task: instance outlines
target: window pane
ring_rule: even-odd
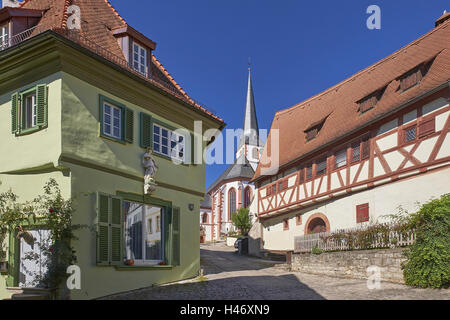
[[[416,128],[415,126],[406,130],[405,139],[406,137],[406,142],[412,141],[415,140],[416,136]]]
[[[119,118],[120,116],[121,110],[117,108],[114,108],[114,116],[115,118]]]
[[[24,129],[33,128],[36,124],[36,97],[34,93],[28,95],[24,97],[25,102],[23,112],[24,112],[23,117],[23,119]]]
[[[158,126],[154,125],[154,133],[159,135],[160,131],[160,128]]]
[[[312,165],[311,165],[307,167],[306,172],[306,179],[311,179],[312,177]]]
[[[105,133],[110,135],[111,133],[111,126],[109,124],[105,124],[104,127],[104,133]]]
[[[105,104],[104,108],[105,114],[110,115],[111,113],[111,107]]]
[[[327,169],[327,162],[326,158],[324,159],[322,159],[317,165],[317,170],[316,175],[320,176],[321,175],[325,174]]]
[[[105,124],[111,125],[109,124],[111,124],[111,116],[106,114],[105,115],[104,120]]]
[[[124,201],[124,252],[125,260],[134,260],[138,262],[149,262],[154,264],[158,263],[164,259],[163,254],[163,212],[162,208],[142,204],[133,202]]]
[[[154,143],[153,147],[154,145],[154,151],[159,152],[160,152],[160,144],[156,143]]]
[[[344,149],[336,154],[335,164],[335,168],[339,168],[345,166],[347,162],[347,153],[346,149]]]
[[[236,192],[233,190],[232,189],[229,193],[229,216],[231,219],[232,214],[236,212]]]
[[[169,147],[163,146],[161,152],[166,155],[169,155],[168,148]]]
[[[119,128],[114,127],[113,132],[114,137],[119,138],[120,138],[120,132]]]
[[[128,202],[124,201],[124,207],[125,223],[124,230],[125,250],[125,254],[126,260],[143,260],[142,239],[142,218],[144,207],[142,204],[132,202]]]
[[[360,144],[358,143],[353,145],[352,146],[352,161],[359,161],[360,159]]]
[[[145,243],[145,259],[153,261],[159,261],[163,260],[162,247],[162,236],[161,232],[162,228],[161,223],[162,221],[161,216],[162,212],[161,208],[149,206],[145,206],[145,217],[155,223],[154,231],[156,232],[146,234],[144,239]]]
[[[168,130],[164,129],[162,129],[162,136],[168,138]]]

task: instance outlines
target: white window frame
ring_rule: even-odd
[[[148,234],[153,234],[153,220],[154,219],[150,218],[148,219],[147,220],[147,230]]]
[[[132,43],[133,48],[132,53],[132,61],[133,69],[138,72],[144,75],[148,75],[148,53],[147,49],[135,42]],[[142,58],[143,60],[145,62],[142,62]]]
[[[185,162],[186,154],[186,136],[178,134],[171,130],[161,125],[157,124],[153,124],[153,149],[155,153],[165,156],[169,157],[174,160],[182,162]],[[167,137],[163,137],[162,130],[167,131]],[[159,134],[155,133],[155,128],[159,128]],[[163,147],[167,148],[167,153],[163,152]],[[181,158],[178,154],[182,152],[183,156]],[[167,138],[167,144],[162,143]],[[176,143],[173,148],[172,143]],[[181,143],[178,139],[182,138]]]
[[[164,219],[164,208],[157,206],[145,204],[133,201],[125,201],[127,202],[141,205],[139,209],[142,215],[141,218],[142,225],[141,232],[142,230],[141,240],[142,254],[141,252],[142,259],[134,259],[134,265],[157,265],[162,262],[163,262],[165,258],[165,254],[164,250],[165,246],[164,239],[164,229],[163,225]],[[148,231],[148,221],[145,216],[145,210],[141,210],[146,206],[154,207],[160,209],[160,230],[159,232],[161,236],[160,244],[161,246],[161,260],[150,260],[146,259],[146,242],[147,240],[145,236]],[[128,249],[126,246],[128,239],[129,235],[127,233],[127,225],[123,227],[124,233],[123,238],[125,242],[125,253]],[[129,217],[127,216],[124,224],[128,221]],[[158,232],[152,232],[153,234]]]
[[[102,126],[103,134],[106,136],[120,140],[122,140],[122,130],[123,132],[122,123],[123,122],[122,115],[122,108],[114,105],[114,104],[108,102],[104,102],[102,107],[103,117],[103,122]],[[119,112],[119,116],[118,118],[119,122],[119,126],[115,126],[113,121],[117,118],[114,114],[114,110],[118,110]],[[110,114],[106,114],[106,107],[110,107]],[[114,133],[114,129],[117,128],[119,132],[117,136]],[[106,120],[106,116],[110,116],[110,120],[108,123]],[[109,126],[110,130],[109,134],[106,131],[106,127]]]
[[[7,24],[0,25],[0,49],[2,49],[8,47],[9,37],[9,23],[5,23]]]
[[[24,106],[22,109],[24,113],[24,130],[33,128],[37,126],[37,107],[36,94],[37,93],[33,92],[32,93],[26,94],[23,96],[23,100]],[[29,103],[31,97],[31,105],[30,107]],[[27,125],[30,121],[30,126]],[[29,122],[31,116],[31,123],[30,120]]]

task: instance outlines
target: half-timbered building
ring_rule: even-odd
[[[264,250],[293,250],[295,236],[346,228],[351,228],[382,220],[383,216],[397,212],[399,205],[410,212],[416,209],[416,202],[424,202],[434,197],[450,192],[450,25],[450,14],[446,13],[436,22],[435,28],[423,36],[393,54],[319,94],[294,106],[276,113],[260,163],[252,180],[257,186],[255,209],[262,226]],[[277,129],[279,136],[279,169],[276,175],[265,176],[263,162],[269,166],[274,159],[272,153],[272,137]]]

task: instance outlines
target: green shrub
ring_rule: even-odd
[[[235,227],[239,229],[241,235],[242,235],[246,236],[251,228],[252,225],[250,219],[249,213],[249,209],[247,208],[241,208],[235,213],[233,213],[232,217],[232,221]]]
[[[404,278],[407,285],[422,287],[440,288],[449,287],[450,283],[450,194],[445,194],[440,199],[436,199],[424,204],[417,213],[412,214],[408,220],[409,227],[416,231],[416,242],[405,252],[407,259],[403,266]]]
[[[323,253],[325,252],[324,250],[319,248],[316,246],[312,248],[311,253],[314,254],[318,255]]]

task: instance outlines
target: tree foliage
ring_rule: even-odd
[[[235,227],[240,231],[241,235],[247,235],[250,230],[252,225],[251,222],[248,208],[240,208],[237,212],[232,215],[232,221]]]

